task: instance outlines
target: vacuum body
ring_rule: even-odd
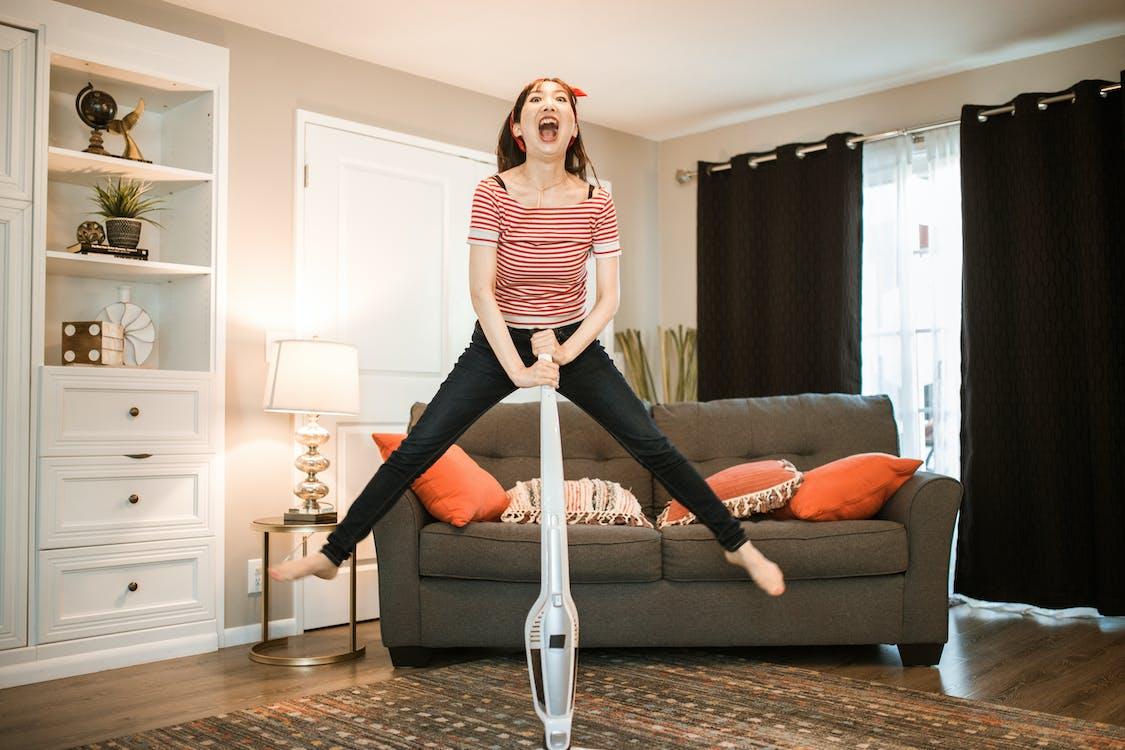
[[[541,388],[540,428],[541,432],[541,591],[525,622],[526,652],[535,710],[543,723],[545,750],[568,750],[571,746],[571,732],[576,684],[579,625],[577,611],[570,593],[567,532],[561,437],[555,389],[545,383]],[[550,360],[551,354],[543,353],[538,358]]]

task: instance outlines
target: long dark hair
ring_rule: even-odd
[[[571,86],[558,78],[537,78],[525,86],[517,98],[512,110],[506,114],[500,130],[496,154],[498,172],[502,172],[526,162],[526,153],[520,149],[511,130],[509,117],[519,122],[524,104],[529,94],[545,81],[552,81],[560,85],[567,93],[577,122],[576,98]],[[564,162],[565,170],[587,181],[586,171],[588,165],[592,171],[597,182],[596,170],[585,151],[581,127],[574,141],[568,146]]]

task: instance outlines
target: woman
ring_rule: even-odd
[[[759,587],[775,597],[785,590],[782,571],[751,544],[740,525],[701,476],[659,430],[646,409],[596,338],[618,310],[618,258],[621,254],[614,204],[608,192],[586,182],[587,157],[577,126],[575,90],[556,77],[535,80],[522,90],[501,131],[497,152],[499,173],[479,182],[473,196],[469,235],[471,293],[478,320],[470,344],[406,438],[380,467],[318,553],[269,568],[275,580],[294,580],[311,574],[332,579],[356,542],[364,538],[398,498],[481,415],[516,389],[548,384],[593,417],[714,533],[730,563],[743,566]],[[591,251],[596,259],[597,302],[586,315],[586,258]],[[552,361],[537,359],[541,352],[551,353]]]

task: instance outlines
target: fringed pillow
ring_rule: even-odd
[[[803,481],[804,475],[789,461],[782,459],[746,462],[720,471],[705,479],[708,484],[735,518],[745,519],[756,513],[765,513],[785,505],[791,500]],[[657,527],[698,523],[695,515],[676,499],[672,499],[657,518]]]
[[[645,516],[637,499],[630,491],[615,482],[598,479],[583,478],[575,480],[563,480],[567,524],[624,525],[654,528],[652,522]],[[535,478],[526,482],[520,481],[512,488],[506,491],[509,501],[508,507],[502,514],[500,521],[514,523],[538,523],[540,518],[542,493],[541,478]]]

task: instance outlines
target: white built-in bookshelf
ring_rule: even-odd
[[[206,371],[212,369],[212,274],[215,240],[214,130],[215,90],[162,77],[140,70],[117,67],[56,53],[51,55],[47,145],[46,306],[44,363],[61,367],[61,321],[92,319],[104,306],[118,300],[117,287],[126,282],[131,288],[132,300],[147,311],[156,325],[157,343],[150,357],[141,367],[160,370]],[[143,224],[139,246],[149,249],[148,261],[66,252],[75,243],[75,228],[84,220],[103,220],[92,213],[92,185],[120,177],[151,182],[149,195],[162,197],[165,208],[152,215],[164,228]],[[146,106],[137,127],[131,132],[149,163],[85,152],[90,130],[75,114],[75,95],[89,82],[116,98],[119,118],[129,113],[142,98]],[[120,136],[105,133],[106,150],[118,154],[124,145]]]
[[[0,90],[15,94],[0,97],[0,289],[0,336],[5,346],[0,398],[6,421],[0,437],[0,659],[0,688],[217,649],[224,640],[224,326],[227,103],[229,53],[220,47],[50,0],[8,0],[0,6]],[[147,180],[165,208],[151,215],[163,228],[143,223],[139,245],[150,252],[147,260],[71,252],[80,223],[98,220],[92,185],[115,178]],[[156,340],[152,353],[138,366],[63,364],[62,322],[95,320],[104,307],[118,301],[122,285],[153,320]],[[146,109],[131,133],[147,162],[85,152],[91,131],[76,113],[75,97],[88,83],[116,99],[118,119],[131,113],[143,97]],[[109,154],[122,154],[126,141],[109,131],[102,136]]]

